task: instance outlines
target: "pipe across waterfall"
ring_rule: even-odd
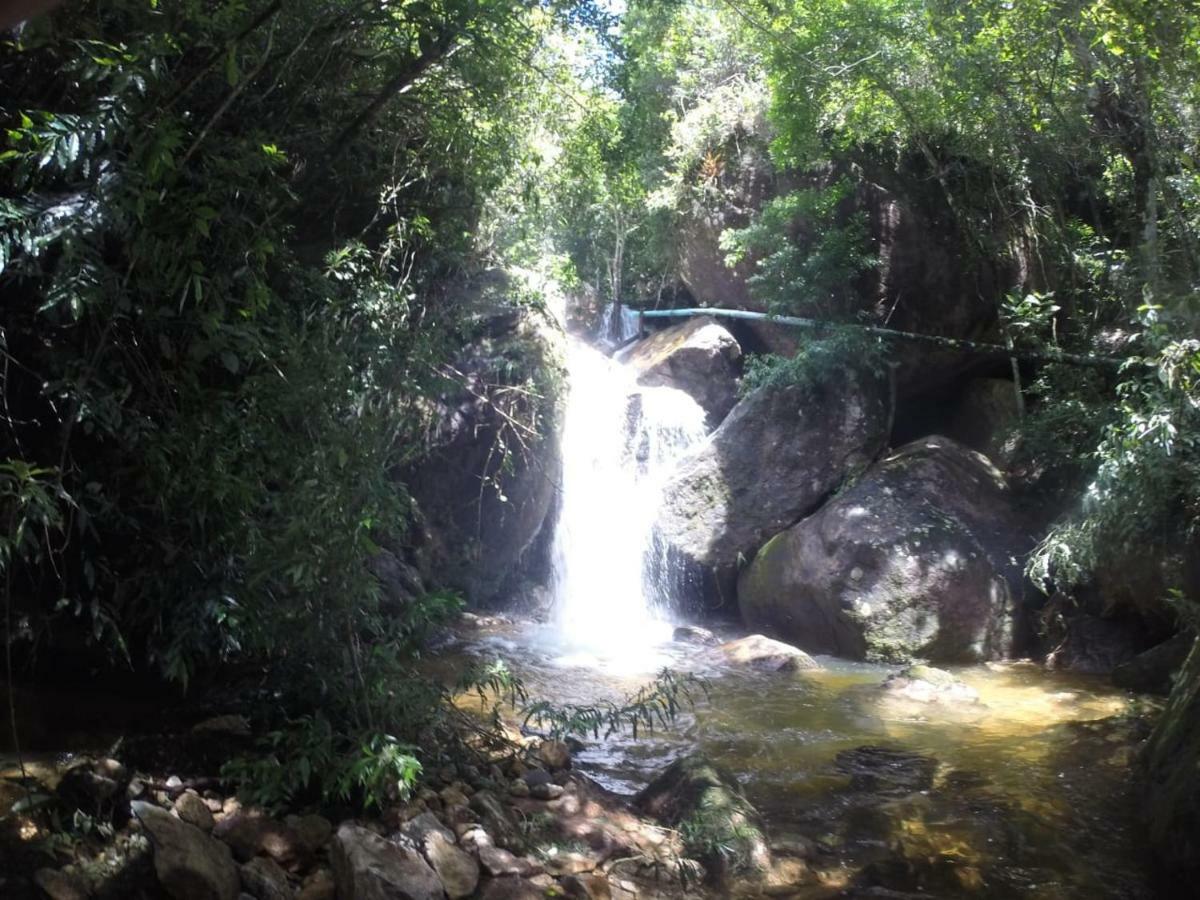
[[[569,390],[563,436],[563,475],[560,513],[554,536],[553,573],[556,630],[565,650],[635,667],[645,664],[647,652],[670,637],[664,561],[655,555],[651,534],[666,482],[679,460],[706,435],[704,410],[686,393],[672,388],[638,386],[629,370],[581,341],[572,339],[568,351]]]

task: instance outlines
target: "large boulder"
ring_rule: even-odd
[[[704,864],[709,875],[719,878],[732,871],[743,869],[764,871],[770,864],[770,853],[757,813],[744,796],[735,778],[728,772],[698,752],[678,759],[655,777],[633,800],[637,810],[681,831],[687,853]]]
[[[738,568],[770,537],[809,514],[851,475],[869,465],[886,444],[889,418],[887,388],[875,378],[849,370],[815,384],[765,385],[740,401],[715,433],[684,461],[665,489],[663,505],[655,529],[655,540],[675,597],[685,606],[732,605]]]
[[[417,851],[388,840],[366,829],[351,823],[344,823],[338,828],[333,844],[332,860],[338,900],[444,900],[445,894],[441,881]]]
[[[501,305],[478,317],[471,333],[463,336],[466,348],[448,371],[450,385],[430,417],[426,451],[420,462],[400,474],[421,512],[430,544],[428,580],[460,591],[475,606],[499,599],[525,574],[540,575],[546,558],[548,528],[562,471],[558,426],[565,378],[562,332],[548,315],[526,308]]]
[[[1189,629],[1182,631],[1165,641],[1141,653],[1113,669],[1112,676],[1115,685],[1132,691],[1169,695],[1173,686],[1176,674],[1185,662],[1196,640],[1195,633]]]
[[[1024,524],[1012,505],[1005,479],[986,458],[947,439],[934,437],[907,445],[879,463],[817,513],[771,539],[742,574],[738,587],[739,605],[746,623],[811,651],[855,659],[904,662],[917,658],[954,663],[1008,656],[1014,643],[1014,599],[1023,584],[1020,558],[1028,544]]]
[[[737,402],[737,391],[742,353],[738,343],[728,330],[710,317],[698,317],[656,333],[633,346],[622,358],[634,372],[638,382],[643,385],[671,387],[688,393],[705,411],[710,426],[717,426]]]
[[[166,810],[146,802],[134,801],[131,805],[132,812],[147,832],[153,849],[155,870],[163,891],[175,900],[237,900],[240,893],[241,879],[229,848],[199,829],[169,814]]]
[[[1174,685],[1167,705],[1155,726],[1144,755],[1146,779],[1143,791],[1143,815],[1148,831],[1149,843],[1161,867],[1162,887],[1176,888],[1200,878],[1200,643],[1195,643]]]

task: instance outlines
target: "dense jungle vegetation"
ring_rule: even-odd
[[[1200,516],[1200,353],[1195,298],[1200,271],[1200,17],[1191,4],[1157,0],[632,0],[622,5],[563,0],[68,0],[0,38],[0,324],[4,451],[0,456],[0,558],[5,584],[6,680],[164,680],[180,692],[234,680],[255,685],[273,726],[262,755],[233,763],[232,774],[268,803],[307,793],[376,803],[389,782],[411,784],[454,738],[443,690],[411,670],[431,629],[471,603],[446,577],[399,610],[385,603],[369,563],[381,548],[413,548],[424,525],[408,483],[465,386],[460,362],[498,306],[544,316],[551,294],[566,292],[580,320],[616,298],[636,307],[695,306],[682,261],[699,228],[717,229],[722,264],[748,273],[751,297],[712,302],[847,324],[887,325],[891,313],[866,288],[882,266],[869,218],[873,185],[922,210],[963,268],[983,273],[961,304],[984,308],[983,326],[955,336],[1105,359],[1098,367],[1049,363],[1017,371],[1026,406],[1018,437],[1023,469],[1048,497],[1083,490],[1028,561],[1032,580],[1060,597],[1124,558],[1164,558],[1173,577],[1145,601],[1194,622],[1193,553]],[[486,391],[512,425],[495,452],[514,458],[555,423],[557,373],[515,358]],[[751,364],[750,379],[832,377],[863,356],[888,357],[900,344],[842,330],[789,360],[764,355]],[[468,673],[463,682],[513,688],[502,669]],[[765,170],[773,189],[746,187]]]

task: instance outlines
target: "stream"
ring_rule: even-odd
[[[574,764],[609,790],[631,796],[679,754],[700,750],[733,772],[763,816],[772,839],[804,843],[818,877],[810,896],[831,896],[849,887],[917,891],[927,896],[1150,897],[1132,820],[1134,747],[1142,728],[1138,701],[1100,678],[1056,673],[1030,662],[1016,661],[954,668],[951,673],[979,694],[976,703],[915,702],[879,688],[897,668],[817,656],[821,670],[767,674],[713,663],[696,645],[674,641],[662,562],[647,549],[663,481],[691,448],[704,439],[703,414],[688,396],[672,389],[637,387],[621,366],[579,342],[570,350],[571,393],[564,435],[563,507],[555,538],[554,607],[544,622],[496,620],[463,637],[447,658],[503,659],[523,681],[531,697],[561,704],[596,704],[630,695],[663,668],[702,675],[708,687],[668,730],[638,735],[587,736]]]

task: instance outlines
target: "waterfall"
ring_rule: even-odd
[[[622,304],[614,302],[604,311],[601,317],[598,337],[601,342],[611,348],[620,347],[638,334],[639,324],[639,315],[637,311],[629,309]]]
[[[565,645],[608,657],[633,656],[668,637],[671,629],[662,609],[662,593],[655,572],[662,567],[651,564],[651,532],[664,482],[682,455],[706,435],[704,412],[687,393],[670,388],[637,386],[628,370],[580,341],[572,341],[568,354],[569,396],[564,426],[562,504],[554,542],[554,589],[558,630]]]

